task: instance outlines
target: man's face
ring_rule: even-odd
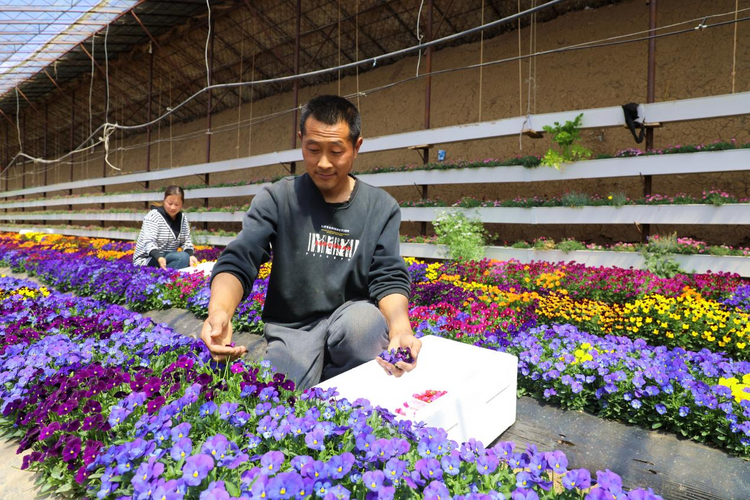
[[[349,135],[350,131],[346,121],[341,121],[334,125],[327,125],[316,120],[311,116],[305,122],[305,136],[300,135],[302,142],[302,152],[307,172],[323,195],[327,197],[339,195],[349,189],[349,175],[362,143],[361,137],[353,145]]]

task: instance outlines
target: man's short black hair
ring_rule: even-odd
[[[321,95],[310,100],[302,109],[300,120],[300,132],[303,137],[305,134],[305,124],[307,119],[311,116],[316,120],[327,125],[335,125],[342,121],[346,122],[349,128],[349,133],[352,144],[355,145],[361,134],[361,121],[360,114],[356,106],[344,98],[334,95]]]

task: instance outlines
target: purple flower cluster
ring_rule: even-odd
[[[736,398],[729,387],[720,383],[721,379],[742,378],[750,373],[750,362],[733,360],[723,355],[704,349],[698,352],[650,346],[644,340],[610,335],[600,337],[582,332],[570,325],[556,325],[528,329],[507,341],[491,335],[475,343],[481,346],[504,351],[517,355],[519,359],[519,385],[521,391],[572,409],[590,411],[604,417],[617,419],[674,432],[696,440],[710,442],[743,456],[750,456],[750,394],[743,399]]]
[[[731,308],[736,308],[750,313],[750,285],[740,285],[732,294],[731,296],[722,302],[722,303]]]
[[[385,349],[379,356],[380,358],[387,362],[395,365],[398,362],[403,362],[409,364],[415,363],[413,358],[409,347],[398,347],[389,351]]]
[[[206,317],[210,291],[207,283],[187,290],[188,297],[183,297],[183,287],[196,280],[171,269],[163,270],[156,268],[135,266],[128,260],[107,260],[88,255],[87,251],[69,253],[51,249],[25,248],[15,248],[0,244],[0,261],[4,261],[17,271],[26,271],[58,290],[74,292],[79,295],[88,296],[115,304],[123,304],[136,311],[158,310],[173,307],[186,307],[199,317]],[[241,303],[233,320],[234,331],[248,331],[254,333],[262,333],[263,325],[261,314],[269,278],[257,280],[249,297]]]

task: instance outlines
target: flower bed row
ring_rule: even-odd
[[[606,339],[609,332],[627,333],[632,342],[644,342],[639,337],[646,337],[648,344],[665,344],[663,348],[647,347],[678,352],[686,347],[698,350],[705,346],[713,350],[734,352],[739,359],[746,359],[747,348],[738,344],[748,333],[748,315],[737,306],[706,299],[684,289],[694,287],[717,299],[738,300],[747,292],[734,277],[717,275],[679,276],[671,280],[658,278],[646,272],[629,270],[593,268],[572,264],[567,265],[498,263],[486,261],[474,263],[427,264],[409,260],[409,269],[414,279],[411,315],[414,329],[421,334],[432,333],[473,342],[494,337],[509,341],[538,324],[573,323]],[[700,324],[703,331],[721,330],[714,338],[691,335]],[[723,345],[717,339],[719,335],[731,335],[731,343]],[[195,296],[208,303],[208,292],[205,288]],[[661,311],[659,317],[644,312],[645,307]],[[733,366],[739,366],[726,355],[716,354]],[[734,442],[731,449],[739,453],[745,447]],[[718,439],[710,431],[706,440],[716,443]],[[598,295],[609,300],[597,302],[588,298]],[[681,328],[685,321],[691,322],[691,331]],[[260,319],[256,317],[256,322],[249,326],[261,327]],[[661,335],[654,335],[654,328],[662,329]],[[728,372],[720,376],[730,379],[734,376]],[[666,322],[672,330],[662,327],[660,322]],[[680,433],[685,429],[667,427]],[[740,381],[746,373],[737,372]],[[265,293],[257,289],[258,299]],[[662,303],[654,303],[658,295]]]
[[[137,238],[137,234],[140,230],[140,227],[119,226],[108,226],[105,228],[99,225],[80,225],[58,224],[50,224],[48,220],[43,226],[37,225],[38,228],[63,229],[70,229],[74,230],[105,233],[111,231],[130,233],[135,233],[133,239]],[[230,231],[213,228],[208,230],[191,229],[191,234],[194,240],[200,240],[200,236],[215,236],[219,237],[228,236],[234,237],[238,234],[237,231]],[[2,224],[2,227],[13,228],[10,230],[20,229],[18,230],[33,228],[34,221],[29,221],[29,224]],[[42,235],[47,233],[38,233]]]
[[[369,174],[423,170],[437,170],[474,169],[490,167],[521,166],[528,168],[533,168],[541,166],[541,157],[530,155],[502,160],[493,158],[473,160],[453,160],[423,164],[411,164],[395,166],[381,166],[357,172],[357,174]],[[717,141],[713,143],[693,145],[676,145],[649,151],[644,151],[634,148],[630,148],[619,151],[612,155],[603,154],[597,155],[594,159],[603,159],[661,155],[678,154],[713,151],[719,151],[750,148],[750,142],[740,143],[733,139],[729,141]],[[274,182],[285,176],[281,176],[273,178],[263,178],[250,181],[242,181],[214,184],[212,188],[241,186],[246,185]],[[134,190],[130,191],[109,192],[98,196],[147,193],[149,191]],[[48,197],[49,200],[58,199],[79,198],[91,195],[83,194],[59,196]],[[197,189],[206,189],[204,184],[184,186],[186,190]]]
[[[543,197],[535,196],[530,198],[518,197],[511,200],[489,200],[470,197],[464,197],[452,204],[444,200],[438,199],[424,199],[399,203],[403,207],[452,207],[469,208],[502,207],[506,208],[559,207],[608,206],[620,207],[627,205],[672,205],[703,204],[719,206],[729,203],[750,203],[750,198],[740,198],[725,192],[717,190],[704,191],[701,197],[696,197],[682,193],[671,196],[657,194],[638,199],[630,199],[620,192],[616,192],[605,195],[589,195],[577,192],[569,192],[560,197]],[[220,211],[225,209],[216,209]]]
[[[283,375],[273,373],[267,364],[251,365],[239,362],[220,370],[212,367],[202,343],[180,336],[118,306],[41,290],[31,283],[0,276],[0,341],[4,343],[0,359],[0,426],[20,439],[19,452],[30,450],[22,466],[43,473],[43,490],[70,497],[169,499],[288,498],[486,498],[497,499],[578,498],[659,499],[653,492],[639,489],[624,493],[620,477],[608,470],[596,473],[596,481],[586,469],[569,470],[565,455],[558,451],[541,452],[532,446],[522,449],[504,441],[489,449],[474,440],[461,444],[448,440],[444,430],[418,427],[364,401],[335,400],[333,391],[296,392]],[[58,328],[65,321],[87,323],[88,329]],[[29,318],[17,328],[18,318]]]
[[[602,245],[591,243],[580,242],[573,239],[567,239],[557,242],[550,238],[541,237],[529,242],[522,239],[507,246],[511,248],[545,250],[559,250],[567,252],[582,250],[626,252],[640,252],[645,251],[649,248],[649,244],[619,242],[609,245]],[[654,235],[648,239],[652,244],[666,246],[669,253],[684,255],[744,256],[750,257],[750,247],[736,247],[725,245],[709,245],[703,241],[687,237],[662,237]],[[437,243],[437,241],[419,241],[419,238],[413,238],[414,242],[424,242]]]
[[[414,307],[410,313],[417,335],[436,335],[510,353],[519,357],[519,395],[527,394],[569,409],[583,410],[599,416],[675,433],[699,442],[709,443],[742,456],[750,456],[750,362],[734,360],[727,356],[704,349],[697,352],[663,346],[653,347],[643,339],[612,335],[599,336],[586,333],[569,324],[534,327],[534,321],[524,320],[511,308],[473,305],[470,312],[443,302]]]
[[[671,279],[659,278],[648,272],[613,268],[592,268],[577,264],[536,263],[529,265],[483,261],[478,263],[425,265],[409,259],[413,282],[414,305],[427,305],[448,300],[448,296],[466,290],[470,295],[460,294],[449,303],[460,307],[470,296],[494,307],[513,302],[514,315],[547,323],[572,323],[592,333],[626,333],[644,337],[653,343],[696,349],[705,347],[730,353],[740,359],[746,359],[749,350],[746,345],[750,330],[747,313],[742,310],[747,299],[733,293],[744,283],[738,278],[723,274],[679,275]],[[86,254],[87,250],[75,246],[73,238],[57,238],[44,250],[17,245],[18,239],[13,238],[5,243],[0,237],[0,258],[16,269],[30,271],[58,289],[127,305],[136,310],[161,309],[167,307],[186,307],[200,317],[205,317],[210,294],[205,277],[149,268],[134,268],[124,252],[119,260],[108,261]],[[262,332],[260,317],[271,266],[265,265],[250,296],[241,304],[233,325],[240,331]],[[532,291],[535,295],[518,300],[516,294]],[[733,308],[730,302],[721,305],[720,300],[737,302]],[[108,252],[103,245],[96,253]],[[690,290],[701,290],[701,296]]]
[[[505,208],[514,207],[520,208],[543,207],[621,206],[630,205],[667,205],[704,204],[718,206],[729,203],[749,203],[750,199],[736,197],[720,190],[703,191],[703,195],[699,198],[684,194],[678,194],[673,196],[653,195],[640,199],[630,199],[621,193],[612,193],[605,196],[596,195],[590,196],[583,193],[568,193],[560,197],[540,197],[524,198],[520,197],[510,200],[488,200],[465,197],[452,204],[440,199],[425,199],[401,202],[400,207],[447,207],[474,208],[501,207]],[[183,209],[187,213],[231,213],[248,211],[250,204],[243,205],[231,205],[220,207],[196,207]],[[49,210],[45,211],[12,211],[5,214],[4,218],[11,218],[15,215],[22,216],[47,216],[71,214],[70,210]],[[75,211],[74,214],[129,214],[134,213],[132,209],[112,208],[110,209],[89,209]]]
[[[472,322],[480,320],[489,314],[495,322],[482,326],[484,333],[500,326],[505,331],[504,324],[515,325],[530,321],[542,324],[571,323],[590,333],[604,335],[613,333],[646,339],[650,344],[698,350],[705,348],[725,353],[742,360],[750,358],[750,315],[747,310],[747,286],[737,279],[720,275],[679,275],[672,279],[657,278],[648,272],[613,268],[593,268],[573,263],[560,265],[545,263],[523,265],[511,262],[493,263],[489,261],[466,264],[425,264],[409,258],[411,273],[415,280],[423,282],[413,288],[414,305],[430,306],[437,303],[447,304],[455,308],[467,308]],[[489,307],[501,312],[486,313]],[[695,290],[701,290],[705,297]]]
[[[142,311],[172,308],[188,308],[198,317],[205,318],[210,294],[207,277],[199,274],[188,275],[171,269],[163,270],[157,268],[132,266],[132,243],[112,242],[102,239],[94,240],[53,235],[30,235],[29,239],[12,233],[0,233],[0,262],[19,272],[28,272],[60,291],[68,291],[117,304],[123,304],[136,311]],[[260,333],[263,327],[260,316],[265,299],[270,264],[262,268],[252,294],[240,304],[233,320],[235,330]],[[198,248],[195,255],[200,259],[217,259],[219,252],[216,248]]]

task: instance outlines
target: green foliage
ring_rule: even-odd
[[[581,208],[587,205],[591,205],[591,198],[587,194],[578,192],[566,192],[561,198],[561,202],[562,206],[570,207],[575,208]]]
[[[519,240],[511,245],[511,248],[522,249],[527,249],[532,247],[533,246],[529,243],[523,240]]]
[[[566,239],[561,241],[556,245],[557,249],[562,251],[566,253],[573,251],[581,250],[585,250],[586,246],[582,243],[577,241],[574,239]]]
[[[607,198],[611,206],[620,207],[624,206],[628,203],[628,199],[626,195],[620,191],[616,191],[618,192],[613,192],[608,195]]]
[[[677,241],[677,233],[668,235],[657,238],[651,238],[648,243],[643,249],[643,254],[645,261],[646,268],[651,272],[661,278],[673,278],[676,274],[685,273],[673,259],[673,254],[676,253],[679,247]]]
[[[562,151],[558,152],[552,149],[548,150],[542,159],[541,164],[559,169],[563,163],[568,163],[591,157],[593,152],[579,144],[580,138],[580,128],[582,121],[583,114],[581,113],[572,121],[566,121],[562,126],[559,122],[555,122],[553,126],[544,126],[543,130],[552,136],[552,140],[557,143]]]
[[[439,244],[445,244],[448,248],[450,258],[458,260],[481,260],[484,255],[484,248],[487,238],[487,233],[480,218],[476,217],[471,218],[462,212],[441,212],[436,220],[432,222]]]
[[[539,250],[552,250],[556,249],[556,245],[554,239],[542,237],[534,240],[533,243],[533,248]]]
[[[708,254],[716,256],[723,256],[736,255],[736,252],[730,247],[723,245],[721,246],[712,246],[708,248]]]

